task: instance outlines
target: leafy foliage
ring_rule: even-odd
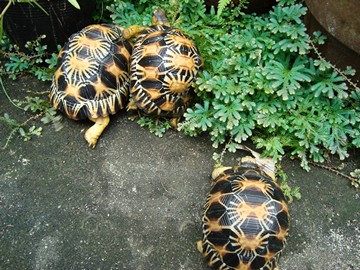
[[[250,139],[260,148],[265,149],[265,154],[280,160],[284,153],[300,158],[304,168],[309,169],[308,159],[321,162],[330,154],[336,154],[342,159],[346,158],[348,147],[359,147],[359,128],[360,124],[359,103],[359,89],[348,84],[347,76],[354,75],[354,70],[350,68],[342,73],[323,58],[313,59],[310,55],[315,43],[324,44],[325,38],[319,33],[315,33],[313,40],[309,37],[302,19],[307,9],[298,1],[279,0],[277,5],[267,14],[260,16],[243,14],[240,8],[228,9],[222,8],[219,16],[213,8],[207,13],[203,1],[171,1],[158,1],[156,5],[166,9],[171,24],[189,34],[198,46],[205,61],[205,69],[193,85],[197,96],[196,102],[184,115],[185,120],[180,124],[179,129],[190,136],[195,136],[203,132],[208,132],[215,148],[227,143],[227,151],[236,152],[236,145]],[[151,25],[151,12],[155,7],[151,1],[144,0],[135,6],[129,2],[119,1],[110,7],[114,22],[126,26],[134,24]],[[220,1],[221,7],[225,7],[229,1]]]
[[[282,190],[289,203],[292,203],[294,199],[300,200],[301,198],[300,188],[298,187],[291,188],[288,183],[288,178],[286,173],[278,166],[278,167],[276,170],[276,179],[279,180],[280,178],[280,183],[279,183]]]
[[[160,119],[156,118],[156,119],[150,116],[143,116],[136,122],[142,127],[147,127],[152,134],[153,132],[156,136],[160,137],[164,137],[163,136],[167,130],[171,128],[170,123],[167,121],[163,121]]]
[[[185,121],[179,124],[179,129],[190,136],[195,136],[203,132],[208,132],[215,148],[226,143],[228,151],[236,152],[236,145],[250,139],[260,148],[265,149],[265,154],[278,159],[287,154],[301,159],[303,168],[309,169],[308,159],[321,162],[330,154],[336,154],[342,159],[348,156],[347,149],[354,146],[359,148],[359,90],[350,88],[344,75],[333,69],[331,64],[322,58],[314,59],[309,56],[315,42],[321,44],[325,42],[325,37],[316,32],[312,41],[309,36],[302,19],[307,9],[299,2],[282,0],[267,14],[260,16],[243,14],[240,9],[225,9],[229,1],[220,1],[221,17],[212,9],[207,13],[202,0],[197,1],[160,1],[156,4],[166,10],[172,25],[181,29],[193,39],[198,46],[205,61],[205,69],[193,85],[197,96],[196,102],[184,115]],[[148,1],[143,0],[136,7],[129,2],[120,1],[111,6],[113,22],[126,26],[134,24],[150,25],[152,11],[155,7]],[[351,76],[355,72],[350,68],[345,75]]]
[[[220,16],[221,16],[222,12],[231,4],[232,4],[232,0],[219,0],[218,3],[217,10],[218,8],[217,15]],[[248,0],[239,0],[241,1],[237,1],[237,6],[241,8],[243,8],[247,6],[248,2]],[[234,6],[232,5],[231,5],[230,9]]]
[[[355,169],[354,171],[350,173],[350,175],[352,178],[351,184],[356,188],[360,188],[360,169]]]
[[[34,75],[38,79],[43,81],[50,80],[54,72],[57,60],[57,54],[55,53],[49,54],[47,51],[47,46],[40,43],[46,36],[40,36],[39,38],[33,41],[28,41],[25,46],[28,51],[27,53],[21,52],[17,46],[9,44],[8,40],[4,39],[1,42],[2,49],[0,52],[0,76],[8,77],[15,80],[19,76],[26,74]]]
[[[29,117],[25,121],[21,122],[10,117],[9,113],[4,113],[4,115],[0,116],[0,120],[6,123],[10,130],[10,134],[8,136],[5,144],[3,147],[4,150],[8,145],[15,134],[20,135],[24,141],[28,141],[34,136],[40,136],[42,133],[42,127],[39,127],[34,124],[29,127],[29,124],[39,118],[43,124],[52,124],[56,132],[63,127],[61,121],[62,117],[50,106],[49,101],[41,98],[37,96],[26,96],[24,101],[20,101],[12,100],[9,96],[0,77],[0,84],[3,91],[8,99],[12,105],[21,110],[31,113]]]
[[[41,45],[41,40],[46,37],[40,36],[37,40],[28,42],[25,46],[28,51],[27,53],[22,52],[14,45],[10,44],[5,36],[0,42],[1,49],[0,52],[0,85],[2,90],[9,101],[13,106],[19,109],[30,113],[29,117],[24,121],[19,121],[14,119],[7,113],[0,117],[0,121],[4,121],[10,129],[10,133],[3,148],[7,147],[14,135],[18,134],[26,141],[30,140],[33,136],[40,136],[42,132],[42,127],[38,127],[34,124],[29,127],[29,123],[31,123],[38,119],[45,124],[52,124],[56,131],[62,129],[61,118],[50,105],[47,99],[43,99],[37,96],[33,93],[25,97],[25,100],[16,102],[10,98],[1,80],[2,77],[7,77],[14,80],[25,74],[29,74],[34,75],[37,79],[45,81],[50,80],[53,74],[57,60],[57,55],[54,53],[49,55],[46,50],[47,45]]]

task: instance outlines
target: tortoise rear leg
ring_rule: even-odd
[[[108,116],[103,117],[93,118],[89,117],[89,119],[95,123],[95,124],[88,129],[85,133],[84,136],[85,140],[89,143],[89,147],[95,148],[97,141],[100,136],[110,121],[110,117]]]
[[[170,124],[172,128],[177,129],[178,124],[180,120],[180,117],[176,117],[178,118],[173,118],[169,119],[169,124]]]
[[[196,246],[198,251],[202,254],[203,254],[203,241],[200,240],[196,242]]]

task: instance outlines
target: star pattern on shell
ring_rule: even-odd
[[[202,65],[202,60],[199,52],[194,42],[178,29],[173,28],[163,25],[153,25],[140,32],[134,44],[134,50],[131,61],[131,87],[130,89],[131,97],[137,108],[146,113],[160,116],[171,117],[180,117],[185,111],[190,100],[189,89]]]
[[[277,265],[288,234],[289,222],[289,213],[285,198],[280,188],[269,175],[263,172],[258,165],[247,162],[238,166],[226,169],[215,178],[211,189],[204,207],[203,226],[203,239],[200,244],[202,252],[209,262],[210,266],[220,270],[273,270]]]
[[[95,122],[94,128],[89,130],[85,133],[85,137],[90,146],[94,147],[98,138],[106,126],[109,121],[109,115],[114,114],[127,105],[129,96],[130,77],[129,70],[130,59],[132,52],[132,44],[122,37],[122,28],[115,25],[91,25],[72,35],[59,53],[58,58],[57,67],[53,77],[49,96],[53,107],[63,112],[71,119],[79,120],[88,118]],[[100,122],[96,125],[97,120]]]

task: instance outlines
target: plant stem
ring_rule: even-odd
[[[21,110],[25,110],[23,108],[14,103],[14,102],[10,97],[7,92],[3,84],[2,79],[0,76],[0,84],[5,95],[12,105],[17,108]]]
[[[350,85],[357,91],[359,91],[360,89],[357,85],[356,83],[352,82],[348,76],[347,76],[338,68],[329,61],[327,61],[333,69],[341,75],[349,84]],[[310,44],[312,47],[315,53],[318,57],[319,59],[324,60],[326,61],[317,48],[312,40],[310,40]]]
[[[310,161],[308,161],[309,164],[321,168],[325,169],[343,177],[351,181],[352,184],[358,183],[359,185],[359,180],[346,174],[341,172],[338,170],[331,167],[314,162]]]
[[[3,17],[6,11],[8,10],[12,3],[12,0],[9,0],[7,4],[4,8],[0,15],[0,17]]]
[[[44,112],[40,112],[40,113],[33,116],[32,116],[12,130],[7,138],[5,145],[1,148],[4,150],[7,148],[12,138],[15,134],[15,133],[19,131],[20,127],[21,128],[31,121],[37,119],[46,113]]]

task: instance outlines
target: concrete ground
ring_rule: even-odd
[[[110,125],[106,130],[95,149],[88,149],[82,133],[92,124],[63,119],[64,128],[57,133],[49,126],[44,126],[43,134],[27,142],[15,137],[7,148],[0,151],[0,270],[27,269],[69,269],[196,270],[210,270],[207,264],[196,249],[195,242],[201,238],[201,212],[210,184],[210,174],[214,163],[211,157],[214,150],[207,136],[192,138],[175,131],[168,131],[163,138],[158,138],[134,122],[130,121],[124,112],[113,116]],[[291,226],[289,239],[280,262],[281,270],[351,270],[360,269],[360,193],[350,186],[349,181],[329,171],[314,167],[309,173],[300,168],[299,162],[285,158],[281,165],[288,175],[290,185],[301,187],[302,199],[291,204]],[[16,81],[5,80],[6,89],[13,98],[24,99],[26,90],[43,91],[49,88],[49,82],[43,83],[30,78],[23,78]],[[12,106],[0,90],[0,115],[7,113],[13,118],[23,120],[28,116]],[[360,152],[353,150],[342,171],[346,173],[360,167]],[[0,146],[4,146],[9,130],[4,122],[0,122]],[[226,165],[235,165],[239,154],[226,156]],[[331,164],[336,166],[342,163],[336,160]]]

